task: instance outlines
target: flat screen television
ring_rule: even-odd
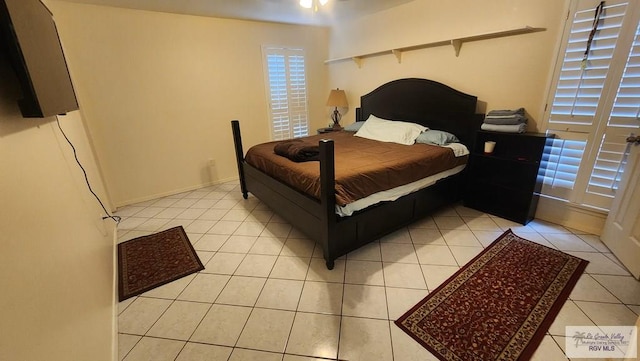
[[[66,113],[79,108],[54,20],[50,10],[39,0],[0,0],[0,50],[4,56],[8,56],[9,60],[19,82],[21,97],[17,100],[23,117],[36,117],[41,118]]]

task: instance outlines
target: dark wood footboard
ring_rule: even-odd
[[[334,248],[330,240],[335,239],[335,234],[337,219],[335,212],[335,194],[334,145],[332,140],[324,140],[319,142],[321,197],[319,201],[267,175],[244,161],[244,156],[239,121],[232,120],[232,128],[240,183],[243,197],[247,199],[247,192],[250,192],[282,217],[309,237],[322,245],[324,257],[329,269],[333,268],[335,259],[340,256],[335,254]]]

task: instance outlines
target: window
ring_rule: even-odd
[[[309,132],[307,101],[307,91],[304,50],[300,49],[293,49],[277,47],[264,47],[263,49],[268,99],[269,103],[269,118],[271,122],[271,134],[272,140],[280,140],[307,136]]]
[[[606,0],[598,20],[596,20],[597,8],[601,1],[593,0],[573,0],[570,20],[565,29],[563,44],[554,76],[554,84],[545,114],[548,132],[556,134],[556,138],[546,150],[543,165],[547,169],[540,174],[544,177],[543,194],[581,205],[607,210],[610,206],[625,166],[629,148],[625,140],[628,135],[638,131],[640,124],[638,117],[640,110],[640,30],[638,13],[640,9],[638,2],[618,0]]]

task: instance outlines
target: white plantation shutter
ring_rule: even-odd
[[[288,109],[287,82],[285,63],[285,56],[280,54],[266,54],[268,78],[268,84],[270,104],[270,118],[272,122],[272,138],[277,140],[290,138],[289,119]]]
[[[590,131],[584,127],[592,125],[605,82],[626,8],[626,4],[605,5],[597,31],[593,38],[587,63],[586,68],[582,70],[582,62],[594,19],[595,8],[600,1],[580,1],[586,9],[578,10],[575,15],[571,29],[559,78],[554,99],[551,108],[549,124],[561,129],[579,131]]]
[[[622,174],[626,165],[626,155],[627,153],[625,138],[627,137],[608,133],[603,136],[600,144],[597,158],[588,183],[587,189],[587,193],[605,197],[606,198],[613,198]]]
[[[305,59],[303,54],[295,55],[291,54],[289,58],[290,70],[290,103],[291,123],[294,138],[305,136],[309,135],[307,111],[307,92],[305,72]]]
[[[305,62],[305,57],[302,49],[292,49],[272,47],[265,47],[263,51],[265,59],[267,90],[269,101],[269,113],[272,124],[271,135],[273,140],[281,140],[305,136],[309,134],[307,103],[307,92]]]
[[[622,85],[620,69],[630,60],[638,58],[628,54],[631,44],[624,36],[627,31],[637,32],[637,19],[630,21],[631,15],[639,6],[626,0],[607,0],[591,43],[587,62],[583,64],[583,59],[593,26],[595,11],[600,2],[595,0],[573,0],[573,16],[565,32],[564,44],[555,75],[555,86],[546,112],[548,132],[556,134],[553,145],[546,148],[543,165],[547,167],[541,174],[544,179],[543,194],[567,200],[574,203],[605,209],[609,208],[618,182],[625,165],[624,149],[626,145],[624,139],[628,134],[628,129],[622,130],[621,124],[638,126],[626,118],[622,122],[617,113],[633,114],[633,105],[638,105],[637,98],[627,95],[633,86]],[[624,73],[638,74],[637,66]],[[630,54],[638,53],[636,45]]]
[[[559,139],[553,139],[551,144],[547,144],[541,163],[541,174],[544,179],[544,184],[543,193],[549,194],[550,190],[553,192],[553,196],[563,199],[569,199],[571,191],[576,181],[578,171],[585,148],[586,142],[581,140]]]
[[[586,190],[585,203],[608,209],[613,199],[622,175],[626,166],[626,159],[628,155],[629,149],[626,139],[630,134],[637,134],[640,124],[640,23],[635,32],[635,37],[627,59],[625,67],[606,126],[605,132],[601,139],[592,173]]]

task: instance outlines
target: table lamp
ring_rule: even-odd
[[[331,90],[331,91],[328,99],[326,105],[334,108],[331,118],[333,121],[333,129],[341,129],[339,122],[342,116],[337,108],[347,108],[348,104],[345,91],[339,89]]]

